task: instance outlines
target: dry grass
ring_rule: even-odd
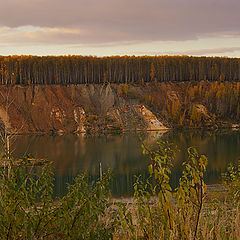
[[[198,234],[196,238],[194,237],[194,233],[188,231],[187,238],[184,238],[179,235],[179,231],[176,225],[174,225],[167,239],[175,240],[180,239],[184,239],[193,240],[197,239],[206,240],[236,240],[240,239],[240,211],[238,205],[233,205],[228,198],[227,192],[216,191],[212,191],[207,193],[204,203],[204,208],[200,218]],[[142,230],[140,222],[142,220],[140,216],[137,211],[137,206],[134,201],[126,204],[126,210],[125,215],[130,214],[132,218],[132,222],[134,227],[133,233],[130,237],[129,232],[131,226],[125,226],[119,229],[115,234],[114,238],[115,240],[140,239],[138,240],[147,239],[152,239],[154,238],[147,238]],[[165,240],[164,227],[159,224],[159,233],[154,239],[160,239]],[[187,225],[193,225],[195,222],[188,218]],[[119,208],[113,202],[113,209],[118,212]],[[148,225],[151,225],[150,221]],[[109,222],[109,215],[108,220]]]

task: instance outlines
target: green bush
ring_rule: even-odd
[[[53,179],[53,175],[50,166],[41,167],[38,172],[34,172],[32,167],[28,168],[21,166],[12,168],[10,176],[6,177],[3,171],[0,184],[0,238],[3,239],[112,239],[116,223],[113,221],[104,222],[105,213],[108,209],[109,184],[110,174],[109,172],[103,175],[102,179],[100,179],[94,184],[90,184],[86,175],[79,175],[75,180],[74,185],[68,185],[68,192],[66,196],[55,201],[52,197],[53,187],[52,183]]]
[[[239,204],[240,200],[240,161],[237,166],[235,166],[232,164],[229,165],[227,171],[227,172],[222,175],[223,179],[223,183],[225,188],[227,189],[231,202],[235,204]]]
[[[134,187],[135,191],[134,198],[134,203],[135,214],[131,213],[123,207],[121,213],[124,217],[122,220],[122,225],[125,230],[125,235],[130,239],[138,239],[140,235],[145,239],[196,239],[199,235],[198,230],[203,207],[203,201],[206,191],[206,185],[203,180],[203,176],[207,165],[207,158],[203,155],[199,155],[194,148],[188,148],[188,159],[183,164],[184,169],[177,188],[173,190],[170,184],[170,178],[175,152],[172,146],[168,142],[159,141],[157,148],[143,145],[143,152],[148,155],[151,162],[149,169],[150,177],[146,184],[138,176]]]

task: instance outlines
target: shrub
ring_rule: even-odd
[[[183,164],[183,171],[182,176],[179,181],[179,185],[176,189],[172,189],[170,182],[171,171],[175,154],[174,148],[168,142],[159,141],[156,149],[152,146],[147,146],[143,145],[143,152],[148,155],[151,161],[149,168],[150,177],[145,184],[138,176],[134,187],[135,191],[134,198],[134,205],[136,210],[135,214],[131,214],[122,207],[122,216],[124,216],[122,222],[129,239],[140,239],[137,237],[142,236],[146,239],[196,239],[199,235],[198,230],[203,208],[203,201],[206,191],[206,185],[203,180],[203,176],[207,165],[207,158],[203,155],[199,155],[194,148],[188,148],[188,158]],[[135,224],[134,221],[133,216],[135,216]]]
[[[90,184],[86,175],[83,174],[76,177],[74,185],[68,185],[68,192],[66,196],[55,201],[52,196],[53,189],[52,188],[53,175],[50,166],[46,166],[34,172],[32,167],[28,168],[22,166],[16,167],[18,168],[13,167],[10,176],[6,178],[3,172],[0,184],[0,238],[3,239],[108,239],[112,238],[115,227],[115,221],[109,221],[107,225],[104,221],[105,212],[108,208],[109,184],[110,174],[108,171],[96,184]]]
[[[231,163],[228,167],[227,172],[222,175],[223,179],[223,183],[225,188],[227,189],[231,202],[235,204],[235,205],[239,203],[240,199],[240,161],[237,166],[235,166],[232,164]]]

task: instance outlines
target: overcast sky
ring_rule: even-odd
[[[240,57],[240,0],[0,0],[0,55],[24,54],[39,55],[63,55],[67,54],[94,55],[100,56],[107,55],[178,55],[184,54],[197,56],[201,55],[216,56]]]

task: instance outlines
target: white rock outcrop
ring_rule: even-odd
[[[135,109],[141,114],[147,125],[147,130],[156,131],[163,130],[167,130],[167,129],[157,118],[152,112],[143,105],[141,104],[136,104],[138,105],[134,105]]]

